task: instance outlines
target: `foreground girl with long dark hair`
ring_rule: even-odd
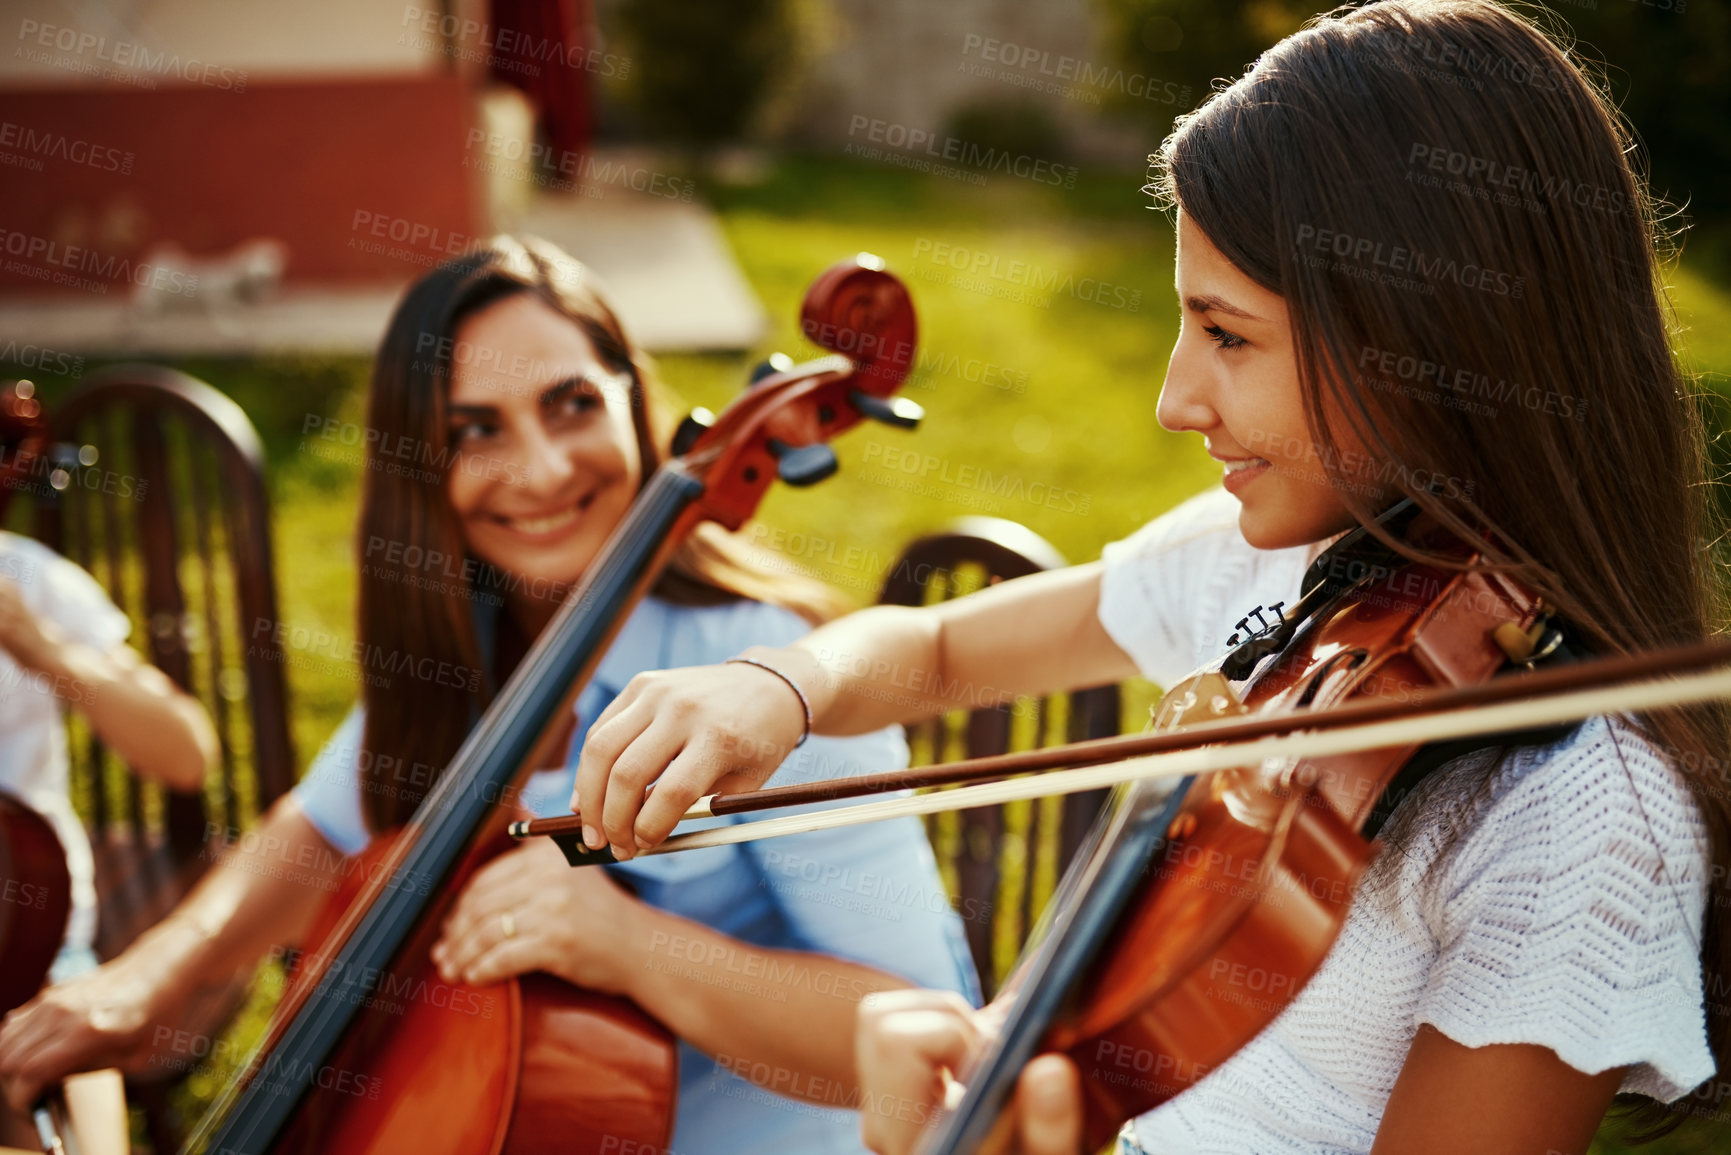
[[[1628,139],[1600,90],[1536,26],[1488,0],[1393,0],[1325,16],[1267,52],[1245,76],[1183,120],[1161,151],[1154,189],[1176,212],[1180,332],[1154,414],[1165,428],[1199,433],[1223,468],[1223,483],[1106,550],[1102,562],[1016,581],[934,609],[868,609],[762,657],[802,685],[823,733],[859,733],[897,718],[857,669],[914,668],[1029,695],[1143,674],[1166,685],[1219,657],[1251,606],[1295,603],[1306,567],[1331,540],[1405,497],[1554,606],[1573,647],[1606,656],[1701,640],[1721,628],[1720,607],[1698,543],[1711,539],[1700,423],[1669,344],[1650,201],[1627,159]],[[1619,1091],[1656,1121],[1719,1101],[1709,1081],[1731,1056],[1730,1019],[1707,1006],[1724,984],[1731,928],[1708,889],[1731,862],[1725,713],[1716,706],[1591,719],[1554,745],[1485,749],[1441,766],[1401,802],[1324,967],[1265,1033],[1189,1090],[1125,1128],[1123,1149],[1156,1152],[1583,1152]],[[613,760],[641,736],[667,750],[717,727],[782,737],[804,723],[749,669],[713,667],[639,679],[590,733],[573,802],[613,845],[654,845],[707,783],[671,772],[639,808],[645,775]],[[874,997],[862,1013],[861,1084],[874,1101],[937,1103],[944,1069],[962,1071],[989,1027],[952,998],[911,991]],[[1064,1058],[1042,1056],[1022,1076],[1023,1150],[1074,1154],[1079,1144],[1078,1072]],[[926,1110],[865,1116],[871,1146],[899,1154],[914,1145]]]

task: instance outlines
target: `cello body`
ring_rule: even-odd
[[[677,1050],[667,1030],[628,1000],[579,989],[545,974],[529,974],[481,988],[443,982],[427,957],[440,925],[431,917],[403,951],[404,962],[378,978],[373,999],[348,1039],[315,1083],[277,1149],[353,1155],[601,1155],[605,1152],[666,1150],[670,1144],[677,1084]],[[332,962],[322,946],[343,912],[393,853],[388,835],[357,857],[309,937],[300,977]],[[487,861],[511,845],[503,836],[486,840],[460,865],[452,894]]]
[[[41,988],[64,939],[71,906],[70,883],[64,852],[54,830],[43,817],[9,794],[0,793],[0,932],[0,1016],[31,999]]]

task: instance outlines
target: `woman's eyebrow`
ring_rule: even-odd
[[[549,386],[540,393],[539,402],[544,406],[553,404],[582,388],[595,388],[586,375],[572,375]]]
[[[1217,296],[1211,295],[1185,297],[1185,306],[1191,311],[1200,313],[1212,311],[1251,321],[1260,321],[1265,319],[1240,309]]]
[[[594,387],[587,376],[578,374],[556,382],[540,391],[537,400],[543,406],[553,404],[580,389]],[[496,418],[500,412],[496,406],[485,404],[463,403],[453,403],[448,406],[449,418],[466,420]]]

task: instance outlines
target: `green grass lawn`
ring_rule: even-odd
[[[808,283],[827,264],[861,250],[877,253],[910,284],[921,324],[921,362],[905,392],[927,408],[927,420],[917,433],[863,426],[837,443],[842,472],[815,489],[772,491],[751,534],[862,603],[872,600],[881,571],[908,539],[964,516],[991,515],[1022,522],[1048,539],[1071,561],[1083,561],[1218,477],[1198,438],[1167,434],[1155,422],[1154,405],[1176,329],[1170,224],[1147,209],[1138,174],[1085,174],[1071,192],[1011,179],[976,187],[849,161],[791,159],[778,162],[760,184],[708,189],[744,271],[770,311],[774,336],[749,356],[670,356],[660,360],[661,375],[686,404],[719,408],[739,390],[752,363],[772,350],[814,355],[797,333],[797,308]],[[178,363],[241,401],[264,436],[269,456],[282,613],[288,624],[352,636],[354,595],[353,538],[359,470],[308,451],[300,434],[312,416],[360,421],[367,366],[363,359],[262,358]],[[1690,274],[1686,265],[1672,277],[1685,357],[1711,391],[1731,386],[1731,292]],[[358,680],[289,655],[294,737],[303,767],[355,698]],[[1020,301],[1010,262],[1110,288],[1104,304],[1078,292]],[[1723,1135],[1671,1139],[1649,1150],[1681,1153],[1725,1149]],[[963,251],[985,271],[958,282],[935,256]],[[195,1096],[209,1093],[214,1073],[194,1083]],[[1132,708],[1143,710],[1151,695],[1143,687]],[[1623,1150],[1603,1137],[1595,1152]],[[50,398],[68,382],[44,381]]]

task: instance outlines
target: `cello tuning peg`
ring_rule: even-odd
[[[671,440],[671,451],[674,456],[682,456],[692,448],[704,431],[711,427],[716,419],[715,414],[706,408],[699,407],[692,410],[680,423]]]
[[[882,398],[855,388],[849,392],[849,400],[864,417],[892,427],[911,429],[917,428],[924,415],[924,409],[913,400],[903,397]]]
[[[777,352],[757,364],[750,373],[749,383],[754,385],[766,377],[792,369],[795,364],[792,358],[785,353]]]
[[[839,470],[839,462],[830,446],[821,442],[803,446],[790,446],[772,438],[767,446],[778,461],[778,474],[783,481],[792,486],[799,487],[810,486],[831,476]]]

